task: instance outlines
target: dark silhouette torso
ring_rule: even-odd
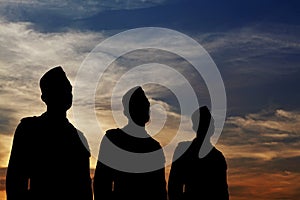
[[[179,143],[175,151],[175,154],[182,152],[189,146],[183,155],[172,164],[169,180],[169,200],[194,200],[198,199],[209,200],[229,200],[228,191],[226,173],[227,167],[225,159],[222,153],[214,147],[212,149],[205,157],[200,159],[198,156],[201,144],[199,145],[195,139],[193,142],[183,142]]]
[[[167,200],[166,190],[165,173],[164,168],[155,171],[143,173],[132,173],[120,171],[112,168],[98,161],[94,180],[95,200],[103,200],[108,199],[121,200],[119,199],[126,200],[126,199],[135,200],[141,199],[148,200]],[[131,136],[127,134],[120,129],[113,129],[108,131],[105,136],[115,145],[122,149],[130,152],[139,153],[146,153],[162,149],[159,143],[150,137],[144,138],[139,138]],[[101,159],[101,149],[104,148],[100,148],[100,161]],[[102,142],[101,146],[107,145]],[[164,160],[163,152],[161,156]]]
[[[46,113],[39,117],[32,117],[22,119],[15,133],[12,151],[7,174],[7,192],[8,200],[23,199],[61,199],[90,200],[92,199],[91,183],[89,167],[89,161],[90,153],[82,142],[83,136],[71,125],[65,117],[64,119],[50,118]]]

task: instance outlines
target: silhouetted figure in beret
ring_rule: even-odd
[[[164,165],[165,161],[164,154],[159,143],[147,134],[145,129],[145,125],[149,120],[149,114],[150,104],[141,87],[135,87],[128,91],[123,97],[124,114],[128,119],[128,124],[121,129],[120,128],[108,130],[102,140],[100,147],[99,158],[96,169],[94,179],[94,194],[95,200],[160,200],[167,200],[165,173]],[[151,169],[146,172],[140,171],[139,165],[150,165],[156,162],[162,167],[153,171]],[[117,147],[126,152],[136,153],[142,156],[134,159],[125,153],[124,155],[121,153],[115,152],[113,146]],[[143,153],[150,153],[155,151],[159,152],[151,159],[143,159]],[[110,166],[111,163],[116,166]],[[105,159],[107,162],[103,162]],[[135,172],[135,166],[137,171]]]
[[[213,119],[208,108],[204,105],[194,112],[192,116],[193,128],[197,134],[196,138],[191,142],[188,141],[179,143],[175,151],[173,159],[178,158],[177,160],[173,161],[171,168],[168,185],[169,200],[219,200],[228,200],[229,198],[227,180],[227,166],[226,161],[222,153],[213,146],[212,149],[205,157],[199,159],[199,152],[206,136],[210,139],[214,132]],[[188,150],[184,151],[188,146]],[[183,153],[182,157],[178,157]],[[211,122],[211,127],[209,127]]]
[[[92,200],[92,192],[89,161],[90,155],[87,143],[84,137],[66,118],[66,113],[72,104],[72,87],[63,70],[61,67],[55,67],[47,72],[40,80],[40,86],[42,93],[41,97],[47,106],[47,110],[42,116],[23,118],[17,128],[15,132],[7,173],[6,184],[7,200],[68,200]]]

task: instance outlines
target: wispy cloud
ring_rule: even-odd
[[[10,22],[2,20],[0,24],[1,47],[3,54],[0,55],[1,61],[1,96],[0,109],[4,112],[1,112],[1,139],[4,135],[12,135],[20,119],[27,116],[38,115],[45,111],[45,106],[40,99],[40,93],[38,83],[41,76],[50,68],[58,65],[62,65],[71,81],[75,84],[75,79],[78,70],[81,64],[91,50],[100,42],[108,36],[102,34],[90,32],[76,32],[71,30],[67,32],[57,33],[42,33],[32,29],[32,23],[16,22]],[[111,94],[114,84],[116,84],[122,75],[133,67],[141,64],[151,62],[161,62],[178,70],[180,73],[188,75],[185,66],[189,65],[183,59],[179,59],[175,56],[171,54],[145,51],[130,54],[119,59],[111,65],[104,77],[105,84],[96,93],[96,112],[105,130],[116,126],[111,116],[110,106],[111,102]],[[153,104],[157,104],[153,109],[153,120],[149,128],[150,132],[155,135],[162,144],[166,144],[172,138],[177,127],[175,124],[179,124],[179,105],[173,93],[166,88],[149,84],[145,88],[149,98]],[[83,127],[84,131],[92,145],[97,149],[100,141],[98,128],[91,130],[95,123],[87,116],[82,117],[86,120],[81,122],[78,128]],[[177,79],[168,79],[168,75],[161,69],[158,68],[154,70],[138,70],[133,72],[130,77],[133,76],[132,80],[134,85],[136,75],[143,74],[158,78],[163,82],[173,83],[180,86],[181,82]],[[84,113],[87,108],[91,105],[82,100],[79,109]],[[161,133],[166,132],[169,134],[162,134],[156,133],[161,129],[164,116],[168,116],[164,125],[166,126]],[[115,95],[119,98],[127,91],[124,89]],[[92,73],[96,73],[99,66],[96,62],[96,67]],[[121,107],[118,107],[119,115],[123,115]],[[72,109],[69,113],[71,121],[73,121]],[[189,120],[185,120],[186,127],[190,127]],[[8,144],[4,150],[9,155]],[[161,42],[159,41],[152,41],[155,43]],[[197,87],[201,87],[199,83]],[[95,151],[95,155],[99,152]]]
[[[248,24],[243,27],[236,28],[221,32],[214,32],[198,33],[194,36],[199,43],[203,45],[213,58],[222,75],[227,93],[229,113],[234,115],[245,114],[269,107],[285,107],[291,110],[295,109],[299,110],[299,103],[300,97],[297,92],[297,84],[300,73],[299,63],[300,61],[300,51],[299,40],[297,36],[300,32],[300,25],[275,24],[262,22],[258,23]]]
[[[248,172],[248,167],[244,166],[243,168],[239,168],[233,172],[230,172],[228,178],[230,195],[232,199],[238,199],[242,200],[253,199],[262,200],[285,199],[297,199],[299,195],[299,182],[300,178],[299,173],[292,173],[287,171],[277,172],[260,172],[258,168],[255,172]]]
[[[61,65],[65,70],[72,83],[73,82],[78,68],[88,52],[105,37],[101,33],[77,32],[70,31],[63,33],[41,33],[32,29],[32,24],[20,22],[18,23],[11,22],[1,19],[0,22],[0,46],[1,50],[0,59],[0,73],[1,79],[0,83],[1,87],[0,94],[1,98],[0,105],[0,126],[1,130],[0,135],[1,150],[0,155],[0,166],[6,166],[8,161],[9,152],[11,147],[12,135],[21,118],[29,116],[38,115],[45,111],[45,106],[40,98],[39,79],[47,70],[55,66]]]
[[[281,109],[274,110],[262,111],[261,113],[249,114],[244,117],[229,117],[226,123],[220,142],[227,154],[228,158],[248,158],[259,159],[265,161],[269,161],[275,159],[285,159],[300,156],[299,146],[300,144],[300,138],[299,134],[300,130],[300,116],[299,112],[286,111]]]
[[[50,34],[43,34],[33,30],[30,23],[14,23],[1,20],[0,23],[1,52],[0,56],[1,76],[1,99],[0,106],[2,111],[1,114],[3,116],[1,125],[8,134],[12,132],[12,125],[16,125],[19,119],[23,116],[34,114],[41,112],[44,108],[42,101],[40,99],[40,93],[38,83],[40,78],[49,68],[60,65],[64,67],[71,80],[75,77],[77,69],[87,53],[93,48],[96,43],[102,40],[103,36],[100,34],[73,32]],[[13,123],[6,123],[13,121]]]
[[[260,82],[254,81],[248,84],[261,84],[263,80],[268,81],[270,77],[276,77],[293,73],[298,70],[294,55],[299,55],[300,46],[297,36],[300,32],[300,27],[296,25],[272,24],[259,23],[257,24],[234,29],[225,32],[205,33],[197,36],[199,42],[206,48],[208,52],[212,54],[218,64],[220,63],[219,67],[223,68],[226,67],[226,69],[222,69],[226,73],[230,73],[232,75],[251,76],[252,74],[260,78]]]
[[[95,0],[81,1],[76,0],[74,1],[63,1],[63,2],[56,0],[45,1],[43,0],[28,0],[24,1],[20,0],[8,1],[4,0],[0,2],[0,12],[2,16],[12,20],[32,19],[40,15],[44,17],[45,15],[66,20],[78,19],[87,17],[91,16],[100,12],[111,10],[125,10],[151,7],[154,6],[164,4],[168,0],[149,0],[145,1],[141,0],[123,0],[121,1],[117,0],[113,1],[109,0],[103,0],[99,1]]]
[[[299,33],[300,29],[299,25],[274,24],[270,23],[265,23],[261,22],[237,28],[231,29],[221,32],[213,32],[198,34],[198,37],[202,44],[205,45],[206,49],[211,52],[222,52],[223,49],[232,50],[238,48],[241,50],[240,55],[247,52],[252,53],[249,57],[263,54],[276,51],[290,51],[294,48],[300,48],[296,35]],[[260,50],[258,51],[252,51],[254,50]]]
[[[215,61],[221,72],[227,92],[229,113],[226,124],[217,146],[224,154],[228,162],[228,179],[232,199],[297,199],[299,195],[299,176],[300,114],[298,88],[300,52],[299,37],[300,29],[299,25],[273,24],[262,24],[254,23],[224,31],[196,33],[191,33],[192,37],[205,47]],[[38,115],[46,109],[41,99],[38,83],[40,77],[50,68],[59,65],[63,66],[72,83],[82,62],[93,48],[107,37],[105,33],[85,31],[86,32],[75,31],[65,26],[63,32],[42,33],[37,30],[33,21],[37,17],[45,17],[55,24],[90,16],[102,11],[144,8],[167,3],[167,0],[134,1],[66,1],[62,2],[32,0],[28,1],[0,1],[0,8],[0,97],[0,167],[7,165],[14,130],[20,119],[26,116]],[[104,131],[117,126],[111,115],[111,86],[115,85],[123,74],[134,67],[145,63],[156,62],[170,66],[186,77],[194,86],[198,97],[203,104],[210,104],[209,94],[202,78],[197,75],[188,62],[169,52],[148,49],[130,53],[116,60],[105,73],[103,80],[106,84],[99,86],[96,91],[96,114]],[[152,84],[144,86],[152,106],[152,122],[147,128],[162,145],[167,145],[177,132],[180,118],[183,117],[183,133],[173,146],[181,140],[190,140],[195,136],[190,129],[192,124],[188,116],[182,116],[175,95],[166,88]],[[90,130],[94,121],[84,115],[85,119],[80,125],[85,129],[90,143],[94,148],[96,156],[100,141],[98,129]],[[180,40],[157,40],[148,42],[159,44],[165,41],[180,46]],[[78,105],[83,113],[91,105],[83,101]],[[117,109],[124,125],[126,119],[122,114],[122,109],[120,105]],[[193,56],[197,56],[190,48],[180,47]],[[171,159],[173,151],[169,149],[166,153],[167,159]],[[280,105],[274,109],[267,109],[264,105]],[[162,71],[158,70],[151,75],[159,76]],[[74,121],[72,109],[69,113],[71,121]],[[120,98],[125,91],[120,91],[116,96]],[[172,83],[172,76],[164,81]],[[91,168],[95,166],[94,158]],[[147,36],[139,39],[147,40]],[[132,79],[140,71],[136,71]],[[233,113],[233,108],[239,111]],[[97,71],[97,66],[92,73]],[[119,46],[129,45],[125,43]]]
[[[2,79],[1,89],[2,97],[1,108],[8,116],[2,119],[2,128],[9,127],[6,132],[12,132],[12,128],[22,116],[30,115],[33,113],[39,113],[44,109],[44,105],[40,100],[40,93],[38,87],[38,81],[44,72],[51,67],[58,65],[62,65],[66,70],[71,80],[74,81],[78,68],[89,52],[101,41],[105,38],[104,34],[88,32],[76,32],[71,30],[67,32],[57,33],[41,33],[32,29],[32,24],[23,22],[15,23],[2,20],[0,24],[1,28],[0,33],[2,41],[0,45],[2,52],[0,56],[1,60],[1,73]],[[223,52],[227,52],[227,56],[232,63],[236,65],[236,62],[230,58],[247,59],[255,49],[254,53],[264,55],[266,51],[279,51],[287,49],[293,50],[300,48],[292,38],[287,41],[285,36],[276,36],[256,31],[252,28],[245,28],[240,30],[236,30],[226,33],[201,35],[198,39],[211,54],[215,55],[219,55]],[[183,59],[162,51],[153,51],[150,50],[134,52],[117,60],[111,67],[104,79],[109,79],[113,84],[129,69],[140,64],[151,62],[159,62],[172,67],[185,76],[196,86],[197,95],[201,101],[209,103],[208,93],[205,84],[201,78],[196,76],[187,62]],[[226,71],[219,66],[225,76],[225,82],[229,80],[236,80],[240,84],[226,84],[228,90],[236,85],[240,87],[244,84],[251,84],[238,78],[243,74],[242,70],[246,70],[245,74],[251,74],[251,69],[246,66],[242,66],[230,72],[235,78],[226,79]],[[152,96],[158,100],[166,102],[172,110],[178,113],[176,102],[171,100],[172,94],[165,91],[157,91],[157,86],[153,91],[149,90]],[[102,101],[97,101],[96,108],[100,110],[107,109],[110,102],[110,92],[107,87],[103,87],[97,95]],[[275,136],[282,139],[286,135],[275,133],[266,132],[264,136],[269,138]],[[232,118],[229,120],[236,120],[235,123],[239,120],[243,122],[248,119],[240,118]],[[263,68],[260,70],[270,71],[274,71],[274,68]],[[248,48],[241,54],[240,50],[243,46]],[[16,121],[11,124],[4,125],[9,121]],[[157,44],[163,41],[151,41]],[[161,75],[159,69],[155,75]],[[260,66],[250,66],[258,69]],[[32,108],[27,105],[37,105]],[[164,81],[172,81],[172,79],[167,79]],[[233,56],[234,52],[238,55]],[[257,82],[256,78],[253,82]]]
[[[299,194],[299,183],[300,172],[298,168],[300,161],[300,150],[299,152],[300,139],[299,135],[300,129],[299,123],[300,119],[300,113],[296,111],[289,111],[281,109],[273,109],[271,110],[263,110],[257,113],[251,113],[244,116],[234,116],[228,117],[223,133],[217,145],[223,152],[226,158],[228,166],[228,178],[230,193],[233,199],[275,199],[296,199]]]

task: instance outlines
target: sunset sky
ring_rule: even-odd
[[[228,163],[228,181],[231,200],[261,200],[282,199],[297,200],[300,194],[300,93],[299,89],[300,65],[300,3],[296,0],[283,1],[275,0],[230,1],[212,0],[105,0],[72,1],[44,0],[14,1],[0,0],[0,7],[0,168],[7,167],[14,130],[22,117],[39,115],[47,109],[40,98],[39,79],[47,70],[58,65],[62,66],[74,87],[78,70],[91,51],[101,42],[113,35],[130,29],[144,27],[162,27],[178,31],[194,39],[205,48],[217,66],[223,79],[227,97],[227,113],[224,128],[216,145],[223,153]],[[91,106],[79,101],[76,106],[83,114],[84,121],[75,121],[73,109],[68,112],[69,120],[85,134],[93,152],[97,152],[101,134],[107,129],[116,127],[111,114],[110,99],[113,86],[124,73],[136,66],[147,63],[160,63],[170,66],[189,79],[201,104],[210,106],[210,97],[205,83],[201,77],[195,75],[189,63],[171,52],[147,49],[131,52],[116,60],[105,73],[105,79],[100,82],[95,94],[95,111],[102,129],[96,129],[89,116],[83,112]],[[179,140],[188,140],[194,137],[188,115],[180,114],[179,104],[171,90],[161,85],[149,84],[143,86],[151,103],[151,122],[147,129],[163,146],[167,145],[177,133],[178,123],[183,119],[184,134]],[[3,195],[5,188],[5,169],[0,169],[0,195]],[[117,112],[122,124],[126,123],[119,106]],[[158,70],[146,72],[158,76],[162,76],[163,71]],[[169,76],[165,82],[181,84]],[[172,159],[172,150],[165,152],[167,159]],[[95,159],[91,159],[91,167],[95,169]],[[134,70],[133,75],[140,73]],[[125,91],[116,95],[121,96]]]

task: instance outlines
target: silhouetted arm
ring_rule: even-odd
[[[81,154],[83,154],[79,157],[83,160],[79,160],[78,167],[78,173],[73,175],[76,176],[79,178],[80,189],[81,188],[78,192],[79,192],[78,197],[79,199],[79,194],[82,198],[80,199],[89,200],[93,200],[92,184],[91,180],[90,171],[90,151],[88,143],[83,133],[78,130],[74,128],[80,138],[78,138],[79,140],[79,144],[78,148],[82,149]]]
[[[97,164],[94,177],[94,200],[100,200],[109,199],[107,200],[113,199],[113,169],[105,165],[99,161],[98,160]]]
[[[215,186],[217,192],[218,191],[220,192],[216,193],[216,198],[222,200],[229,200],[228,186],[227,181],[227,166],[226,161],[223,155],[221,154],[220,162],[219,164],[220,170],[216,172],[217,177],[219,177],[219,181],[216,182],[214,186]]]
[[[228,186],[227,181],[227,174],[226,170],[224,170],[221,176],[223,180],[222,183],[221,187],[220,185],[221,189],[222,193],[223,193],[222,195],[222,199],[227,200],[229,200]]]
[[[160,169],[156,172],[158,177],[160,178],[157,180],[161,180],[157,183],[158,189],[159,187],[160,192],[157,199],[160,200],[167,200],[166,182],[165,177],[165,168],[161,168],[163,169]]]
[[[28,165],[31,160],[27,160],[28,156],[28,147],[31,144],[27,144],[26,131],[26,127],[25,129],[24,123],[21,122],[18,126],[15,132],[13,142],[10,158],[7,171],[6,180],[6,186],[7,200],[25,200],[29,198],[29,192],[28,188],[29,176]]]
[[[85,162],[82,172],[85,176],[82,178],[83,182],[82,184],[84,185],[85,189],[83,189],[85,194],[83,194],[84,199],[89,200],[93,200],[92,184],[91,182],[90,169],[89,160],[88,158]]]
[[[183,198],[183,189],[184,185],[182,171],[183,170],[182,167],[181,159],[174,161],[174,158],[176,158],[180,151],[179,152],[179,147],[177,147],[174,154],[170,172],[168,184],[168,188],[169,200],[182,200]]]
[[[105,135],[102,140],[100,146],[99,155],[97,164],[94,177],[94,200],[102,200],[109,199],[107,200],[113,199],[113,178],[114,170],[100,161],[104,158],[106,158],[111,156],[110,150],[110,146],[109,144],[110,142],[106,135]]]

